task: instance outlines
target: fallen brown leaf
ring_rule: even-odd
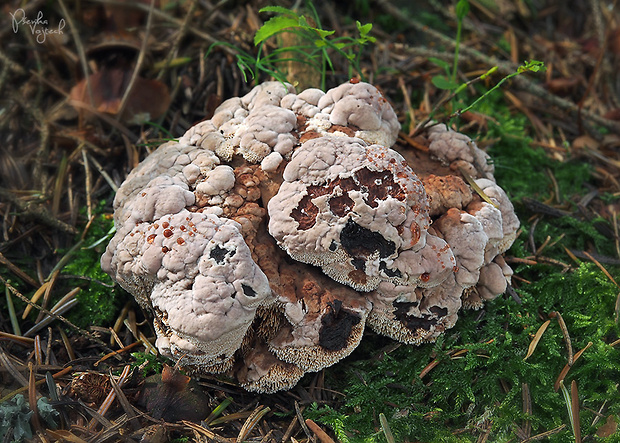
[[[167,86],[160,81],[138,77],[130,93],[127,104],[121,118],[123,122],[133,124],[156,119],[165,113],[168,108],[171,99]],[[118,68],[103,68],[99,71],[90,75],[88,79],[92,92],[92,109],[107,114],[114,115],[118,113],[126,87],[130,80],[132,72],[130,69]],[[95,119],[95,114],[86,109],[91,106],[91,102],[87,85],[87,80],[83,79],[71,89],[69,98],[72,105],[76,107],[82,118],[89,120]]]

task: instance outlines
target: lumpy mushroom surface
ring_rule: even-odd
[[[160,146],[133,170],[118,191],[114,204],[116,232],[101,260],[102,268],[153,314],[158,350],[191,371],[232,375],[249,391],[272,392],[293,387],[305,373],[321,370],[348,356],[359,344],[367,327],[401,342],[415,344],[429,342],[454,325],[461,307],[478,308],[504,291],[512,273],[501,256],[515,239],[519,223],[508,197],[494,179],[492,163],[470,138],[440,125],[428,127],[419,139],[429,150],[420,152],[396,145],[399,122],[387,99],[371,84],[351,81],[325,92],[312,88],[296,94],[292,86],[270,81],[257,86],[243,97],[228,99],[217,108],[212,118],[194,125],[180,139]],[[478,192],[467,183],[475,179]]]

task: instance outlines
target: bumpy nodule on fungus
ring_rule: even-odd
[[[305,373],[322,370],[349,355],[359,345],[366,327],[405,343],[417,344],[430,341],[455,324],[460,307],[476,308],[505,291],[512,272],[501,256],[515,239],[519,223],[507,195],[494,181],[492,163],[470,138],[440,125],[429,126],[418,141],[429,149],[418,152],[396,144],[400,122],[386,98],[371,84],[352,81],[325,92],[312,88],[296,94],[292,86],[273,81],[259,85],[243,97],[229,99],[219,106],[211,119],[193,126],[178,140],[161,145],[131,172],[120,188],[114,202],[116,233],[102,258],[101,267],[153,314],[158,350],[193,372],[228,373],[247,389],[262,393],[292,388]],[[474,180],[477,190],[467,184]]]

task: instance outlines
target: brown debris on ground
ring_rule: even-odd
[[[139,368],[131,369],[133,351],[152,352],[154,333],[133,301],[120,312],[115,325],[97,325],[85,330],[63,318],[75,305],[75,294],[81,289],[60,284],[59,271],[65,263],[58,251],[73,249],[91,228],[99,200],[110,200],[127,173],[164,138],[181,136],[194,123],[209,118],[222,100],[247,93],[253,84],[245,84],[230,46],[218,46],[205,58],[211,44],[219,40],[253,53],[253,35],[265,19],[257,10],[274,2],[187,2],[175,4],[162,0],[110,5],[106,2],[79,3],[30,1],[22,10],[18,1],[4,2],[0,19],[0,275],[0,285],[6,288],[8,300],[21,300],[34,312],[16,320],[0,311],[0,402],[22,392],[33,405],[42,394],[56,401],[62,413],[58,430],[48,430],[35,409],[33,430],[41,441],[166,441],[183,435],[195,441],[330,441],[321,427],[303,417],[304,408],[313,403],[335,404],[344,397],[326,386],[323,371],[310,375],[293,390],[268,396],[249,394],[227,379],[210,377],[188,378],[167,367],[159,378],[145,378]],[[461,47],[460,69],[469,79],[497,65],[501,76],[512,74],[523,60],[545,60],[547,70],[543,82],[525,75],[516,77],[502,92],[510,105],[527,116],[536,131],[535,143],[556,160],[578,158],[593,164],[600,192],[620,194],[620,98],[617,74],[620,64],[620,20],[616,10],[606,10],[596,1],[551,2],[533,18],[527,9],[492,10],[472,0],[472,11],[464,22],[466,39]],[[379,0],[371,2],[376,13],[407,22],[406,31],[395,33],[374,25],[377,42],[363,59],[364,75],[388,97],[407,97],[394,106],[402,124],[410,114],[408,131],[401,134],[401,143],[411,148],[408,156],[425,147],[416,142],[416,128],[443,98],[429,80],[439,69],[427,59],[432,56],[449,62],[454,46],[454,40],[412,19],[404,18],[396,2]],[[347,5],[328,2],[321,12],[324,26],[344,35],[355,30],[338,19],[345,16],[371,23],[376,17],[360,17]],[[619,204],[602,205],[590,199],[582,202],[583,211],[603,217],[617,228]],[[328,88],[348,79],[348,70],[337,60]],[[456,26],[453,8],[437,9],[427,6],[451,28]],[[553,203],[532,202],[533,213],[563,214]],[[471,127],[484,126],[490,117],[471,112],[463,116]],[[17,277],[34,296],[29,301],[9,279]],[[511,44],[509,53],[495,43],[499,34]],[[409,103],[413,90],[422,91],[422,103]],[[193,415],[197,406],[212,415]],[[176,409],[188,412],[180,422]],[[593,263],[605,262],[589,255]],[[41,14],[41,23],[31,23]]]

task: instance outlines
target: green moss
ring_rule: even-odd
[[[67,318],[78,326],[86,328],[92,325],[104,326],[109,324],[116,316],[125,293],[117,287],[109,276],[100,268],[100,258],[103,253],[108,242],[110,232],[113,226],[113,219],[107,214],[100,212],[92,223],[84,240],[81,247],[72,255],[62,270],[62,275],[70,277],[67,282],[81,288],[77,295],[78,305],[67,314]]]
[[[562,201],[583,193],[584,183],[588,181],[591,175],[592,167],[581,159],[573,159],[567,149],[561,154],[568,159],[562,162],[551,159],[542,148],[534,146],[529,133],[530,123],[523,114],[511,114],[499,92],[492,94],[478,106],[477,111],[494,117],[488,120],[488,129],[482,134],[472,136],[483,141],[494,141],[488,151],[494,163],[496,180],[504,187],[512,198],[517,200],[526,197],[542,200],[550,200],[552,196]],[[554,184],[550,174],[554,177],[560,193],[559,197],[554,195]]]

